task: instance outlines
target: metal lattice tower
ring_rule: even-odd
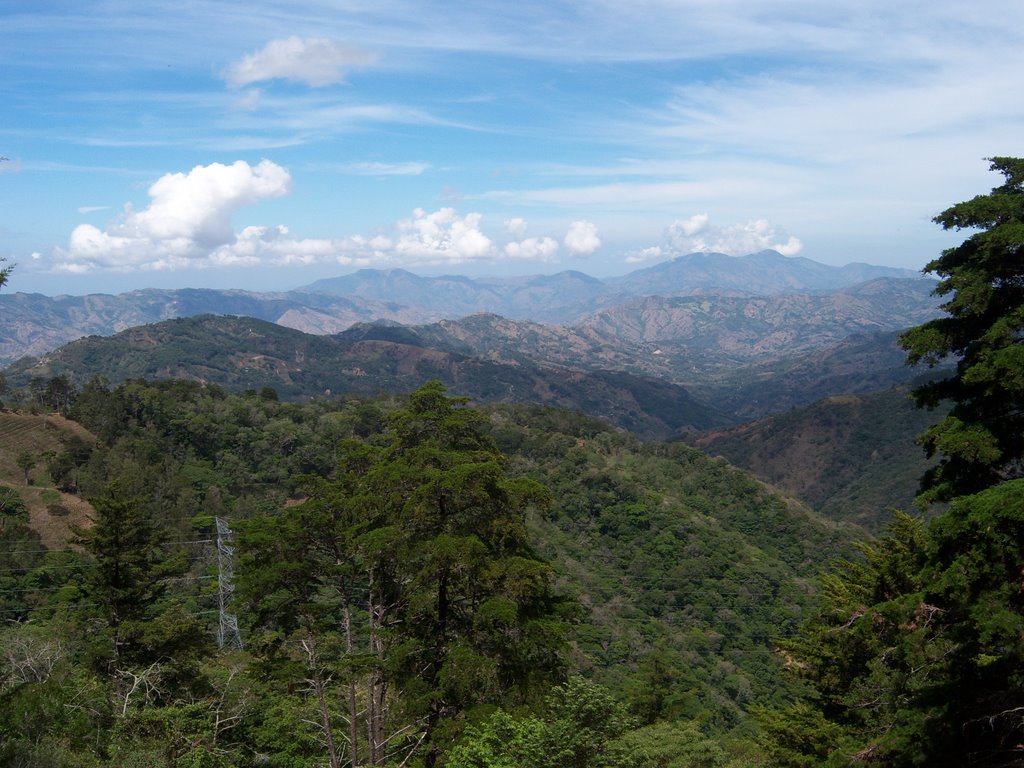
[[[217,637],[219,648],[243,648],[239,631],[237,617],[227,611],[234,588],[233,579],[233,548],[230,544],[232,533],[225,518],[215,517],[217,533],[218,593],[219,625]]]

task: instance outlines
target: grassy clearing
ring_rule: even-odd
[[[56,490],[47,474],[43,454],[47,451],[59,452],[62,448],[59,436],[70,432],[88,438],[90,434],[78,424],[55,414],[27,414],[2,411],[0,415],[0,484],[12,487],[20,493],[30,513],[30,524],[38,532],[47,548],[65,547],[72,536],[71,526],[88,526],[91,507],[83,499]],[[25,485],[25,473],[17,464],[17,456],[27,450],[38,462],[29,472],[31,484]]]

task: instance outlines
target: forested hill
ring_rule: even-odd
[[[936,462],[927,458],[915,438],[939,418],[935,412],[915,407],[906,386],[867,395],[844,395],[829,397],[805,407],[737,426],[696,435],[687,441],[713,455],[720,455],[736,466],[744,468],[775,487],[791,493],[831,519],[853,522],[878,535],[891,522],[894,509],[912,511],[922,475]]]
[[[335,744],[344,742],[349,713],[362,723],[354,743],[366,755],[368,726],[398,752],[442,758],[468,726],[502,707],[552,706],[581,750],[615,738],[616,766],[659,767],[643,756],[652,739],[690,766],[758,765],[751,707],[783,705],[795,692],[773,647],[795,631],[813,594],[813,577],[831,558],[847,554],[855,536],[735,469],[681,444],[645,443],[580,414],[532,406],[463,407],[431,383],[407,399],[325,399],[303,404],[279,402],[269,388],[239,395],[190,381],[135,382],[109,389],[93,381],[69,409],[93,437],[66,437],[63,449],[38,459],[31,471],[35,487],[55,486],[94,501],[93,528],[80,536],[84,551],[65,547],[47,553],[17,510],[5,519],[1,610],[16,622],[0,632],[6,647],[58,654],[45,680],[0,690],[0,756],[9,761],[60,750],[69,765],[145,763],[166,751],[227,766],[253,764],[252,751],[295,766],[323,762],[327,722]],[[212,515],[228,518],[236,531],[237,616],[246,651],[217,652]],[[588,732],[555,702],[563,691],[603,713]],[[17,494],[19,477],[4,478]]]
[[[96,375],[116,384],[131,378],[179,378],[205,382],[239,390],[273,386],[285,398],[321,397],[340,392],[370,395],[386,392],[408,392],[431,378],[440,380],[453,390],[478,402],[532,402],[579,410],[648,437],[667,437],[732,421],[714,406],[698,402],[680,385],[622,372],[544,367],[528,360],[493,360],[426,346],[413,336],[395,335],[378,338],[315,336],[257,319],[207,315],[166,321],[130,329],[111,337],[91,337],[74,342],[38,360],[26,359],[7,369],[7,377],[15,384],[27,385],[31,380],[67,376],[73,384],[81,384]]]

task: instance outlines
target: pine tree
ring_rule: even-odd
[[[187,562],[180,556],[169,556],[163,544],[161,533],[140,501],[109,496],[90,499],[94,514],[91,528],[78,530],[77,543],[85,548],[93,560],[83,589],[88,603],[93,606],[93,628],[86,634],[91,646],[92,667],[111,681],[115,710],[124,715],[139,700],[150,703],[176,695],[176,686],[198,684],[190,665],[211,645],[195,618],[184,610],[174,595],[168,594],[166,578],[181,575]]]
[[[945,229],[970,229],[979,230],[958,246],[946,250],[924,269],[941,277],[934,293],[949,298],[943,306],[946,315],[905,332],[900,338],[911,364],[926,363],[932,366],[948,356],[957,359],[955,373],[917,388],[914,395],[920,405],[934,407],[946,400],[953,402],[951,413],[921,436],[929,455],[942,454],[938,467],[926,477],[924,501],[946,501],[1024,474],[1024,158],[992,157],[991,168],[1005,176],[1005,183],[988,194],[954,205],[933,219]]]
[[[889,766],[1006,766],[1024,764],[1024,536],[1024,270],[1024,159],[994,158],[991,167],[1007,177],[1004,186],[943,211],[935,220],[946,228],[981,230],[925,268],[942,276],[935,293],[951,297],[944,306],[947,315],[902,334],[909,361],[933,364],[950,355],[959,358],[953,375],[921,386],[914,394],[922,406],[952,400],[952,412],[921,437],[929,453],[942,453],[938,467],[925,478],[922,502],[950,501],[950,508],[927,527],[907,517],[897,517],[886,538],[865,548],[864,564],[847,564],[825,578],[822,607],[803,627],[802,635],[785,649],[796,671],[811,683],[815,695],[786,710],[761,712],[767,748],[778,766],[845,765],[851,760],[876,761]]]
[[[346,683],[344,694],[325,692],[319,725],[326,741],[337,744],[327,757],[335,764],[341,735],[329,710],[332,702],[346,701],[349,752],[376,766],[419,749],[427,766],[436,762],[455,735],[465,713],[478,705],[524,700],[559,672],[565,631],[551,587],[551,568],[535,556],[527,541],[525,514],[528,505],[546,503],[546,492],[535,483],[511,479],[505,474],[503,457],[485,433],[482,415],[432,381],[411,395],[407,406],[392,413],[380,433],[339,443],[340,465],[333,480],[316,480],[307,485],[308,499],[275,517],[245,525],[238,538],[243,555],[239,570],[241,591],[259,609],[268,647],[304,637],[341,652],[324,661],[321,679]],[[307,689],[320,695],[307,653]],[[366,706],[357,713],[356,698]]]

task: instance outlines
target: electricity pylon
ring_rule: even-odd
[[[233,548],[230,544],[232,533],[225,518],[215,517],[217,532],[218,594],[219,624],[217,638],[220,649],[226,647],[239,649],[243,647],[239,631],[237,617],[227,610],[234,590],[233,577]]]

